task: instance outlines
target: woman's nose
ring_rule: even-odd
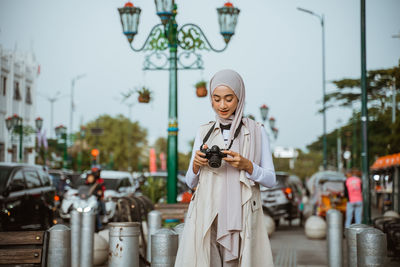
[[[226,102],[223,100],[220,101],[220,106],[221,108],[225,108],[226,106]]]

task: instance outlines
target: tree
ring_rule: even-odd
[[[103,115],[92,121],[86,124],[86,128],[89,129],[87,135],[86,139],[90,149],[95,148],[99,149],[100,152],[99,163],[103,165],[109,164],[111,159],[114,163],[114,169],[121,170],[138,170],[141,163],[141,153],[147,144],[147,130],[141,127],[138,122],[132,122],[127,118],[122,115],[117,115],[115,118],[108,115]],[[101,136],[94,136],[90,130],[92,128],[103,128],[104,132]]]
[[[367,85],[368,107],[370,109],[377,109],[381,110],[385,109],[390,102],[391,87],[395,82],[395,89],[397,93],[397,102],[400,98],[399,92],[400,90],[400,66],[387,69],[381,69],[368,71],[367,78]],[[341,80],[333,81],[337,88],[334,92],[327,94],[325,98],[326,102],[328,108],[335,106],[348,107],[352,107],[355,102],[361,103],[361,98],[360,79],[351,79],[347,78]]]

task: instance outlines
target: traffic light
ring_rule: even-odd
[[[97,164],[97,160],[100,152],[99,151],[99,150],[95,148],[91,150],[91,154],[93,158],[92,159],[92,165],[93,165]]]

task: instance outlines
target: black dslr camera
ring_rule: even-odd
[[[200,151],[205,154],[205,157],[206,159],[207,157],[209,166],[213,168],[219,168],[221,165],[221,159],[228,156],[227,155],[227,154],[221,152],[220,148],[216,145],[213,145],[211,148],[203,149],[201,144]]]

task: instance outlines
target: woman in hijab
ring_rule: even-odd
[[[243,117],[245,97],[245,87],[241,76],[233,70],[223,70],[216,73],[210,81],[210,97],[216,120],[201,126],[196,136],[190,165],[186,175],[186,182],[192,189],[196,189],[189,206],[182,237],[180,242],[175,266],[221,267],[230,266],[273,266],[272,254],[264,219],[260,196],[259,184],[268,187],[274,186],[276,178],[267,135],[262,125],[248,118]],[[213,153],[216,145],[225,154]],[[222,158],[220,166],[217,161]]]

